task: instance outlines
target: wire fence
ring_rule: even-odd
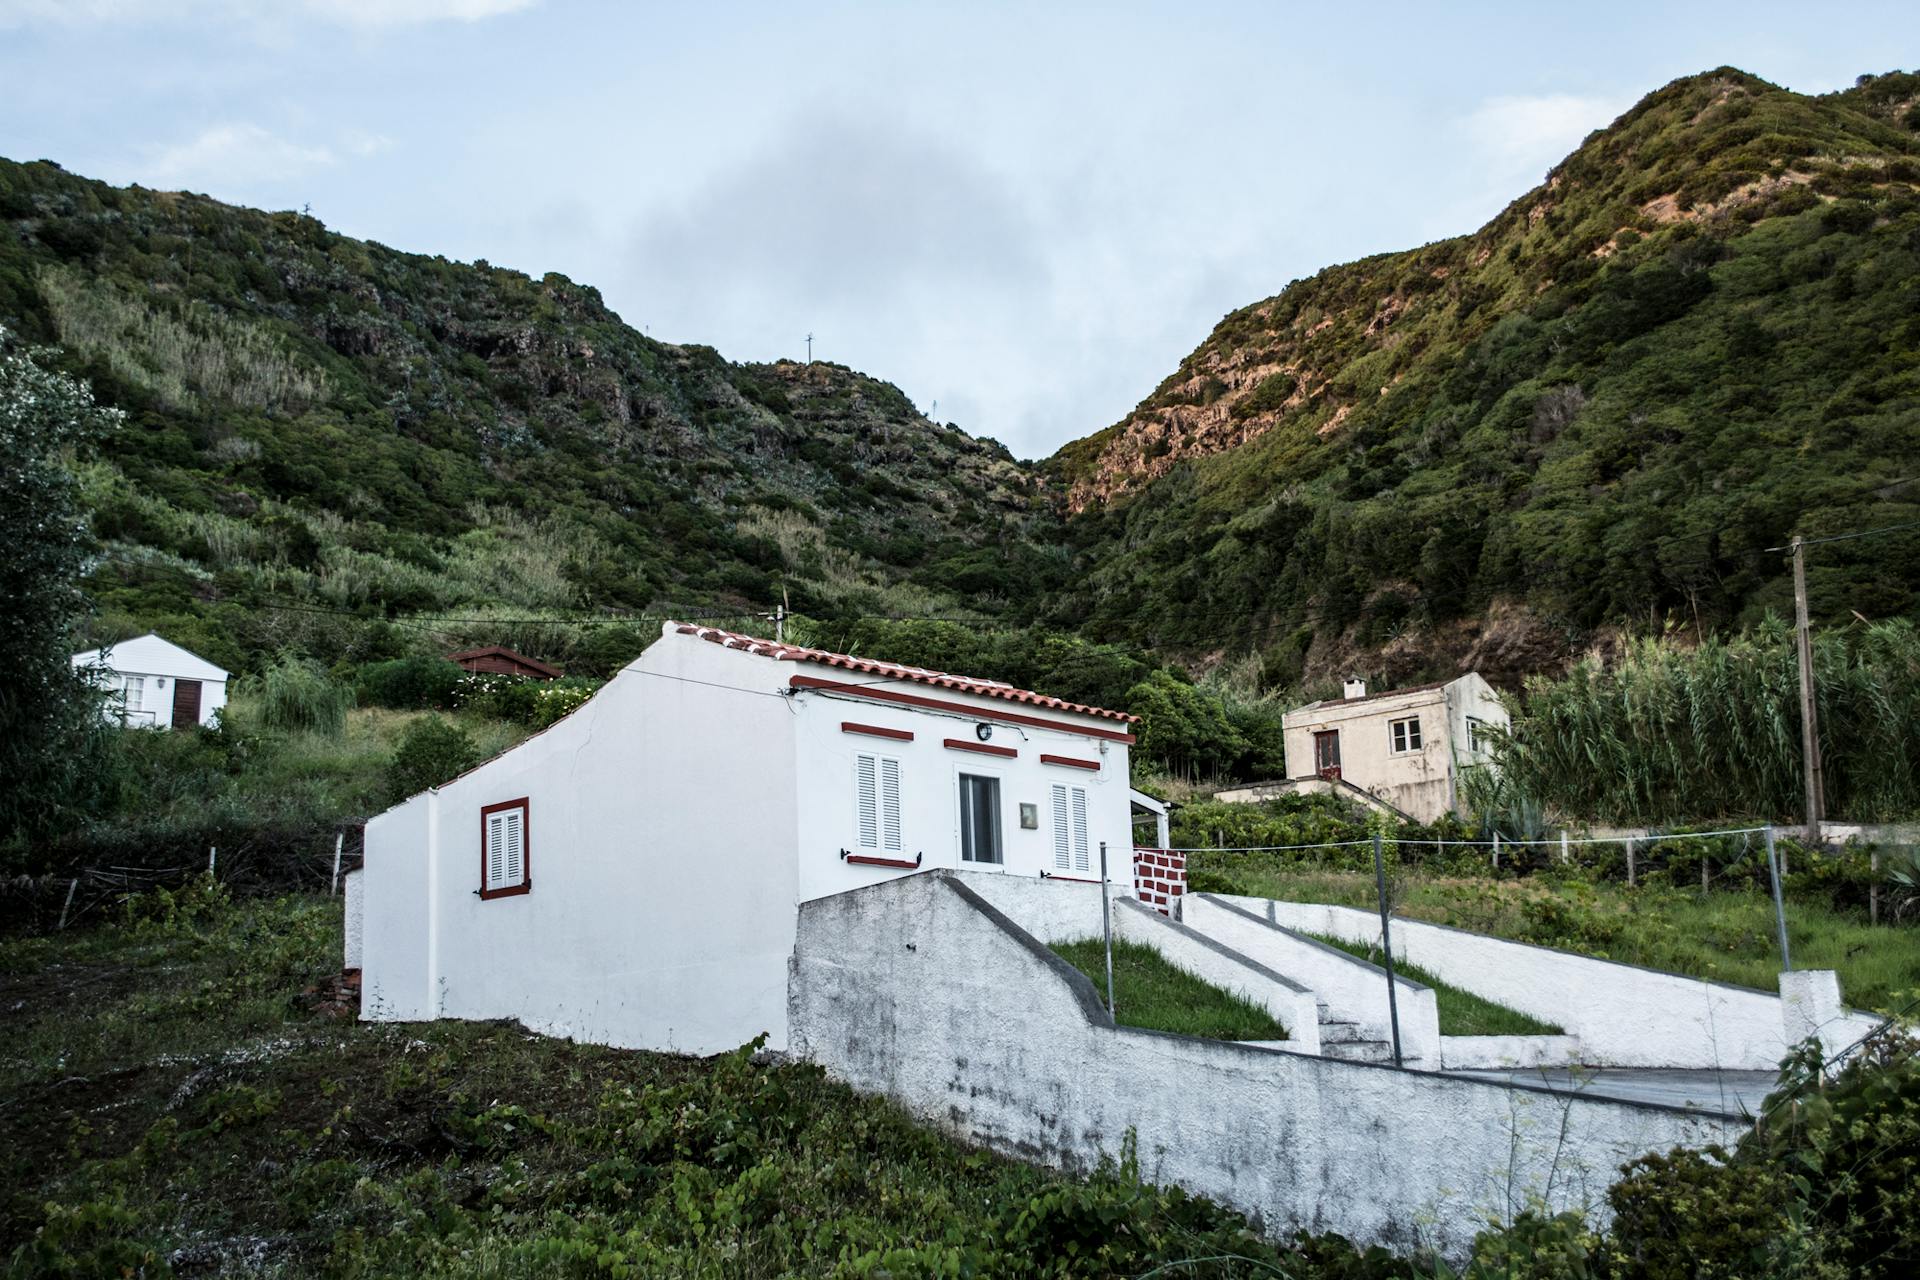
[[[109,918],[130,897],[163,889],[176,891],[209,874],[229,891],[243,895],[292,892],[338,892],[345,874],[358,865],[364,850],[364,823],[351,823],[333,829],[227,828],[214,833],[218,841],[184,848],[180,837],[147,846],[108,846],[90,851],[120,853],[119,859],[0,878],[0,928],[30,932],[58,931]]]

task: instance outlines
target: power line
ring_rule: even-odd
[[[1841,534],[1801,539],[1801,546],[1813,546],[1862,538],[1909,529],[1920,528],[1920,519],[1882,527],[1854,531]],[[1791,544],[1766,548],[1767,552],[1784,552],[1791,549]]]

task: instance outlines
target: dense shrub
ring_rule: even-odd
[[[397,709],[453,709],[456,705],[456,691],[466,672],[456,664],[443,658],[416,656],[369,664],[359,669],[356,680],[359,697],[364,704]]]
[[[424,790],[443,784],[479,763],[478,747],[470,733],[458,724],[438,716],[428,716],[410,725],[396,751],[388,772],[388,794],[395,803]]]
[[[600,686],[600,682],[579,677],[563,677],[555,681],[487,673],[468,673],[455,688],[454,701],[462,710],[496,719],[539,727],[549,725],[581,706]]]
[[[353,691],[332,681],[315,661],[284,654],[256,677],[244,680],[235,692],[257,697],[263,724],[268,728],[287,732],[308,732],[337,737],[344,727],[345,716],[354,699]]]

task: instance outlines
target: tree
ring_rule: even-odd
[[[18,850],[26,840],[71,825],[106,783],[102,760],[106,730],[99,713],[102,692],[70,663],[88,605],[82,586],[92,542],[70,462],[80,452],[119,426],[121,414],[97,405],[85,384],[41,365],[44,353],[22,347],[0,326],[0,558],[0,599],[6,600],[9,622],[0,634],[0,779],[0,849]]]

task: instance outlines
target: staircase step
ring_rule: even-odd
[[[1361,1041],[1367,1036],[1358,1023],[1353,1022],[1322,1020],[1319,1025],[1321,1043],[1335,1043]]]
[[[1392,1046],[1388,1041],[1376,1040],[1327,1041],[1322,1039],[1322,1056],[1346,1061],[1369,1062],[1378,1063],[1392,1061]]]

